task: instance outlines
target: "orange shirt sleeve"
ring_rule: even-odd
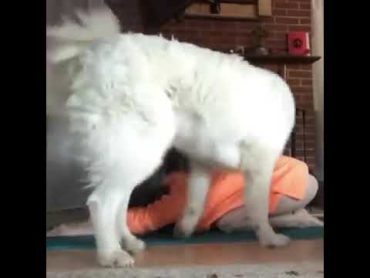
[[[278,160],[275,167],[272,179],[272,184],[271,193],[276,194],[281,194],[296,199],[300,200],[305,197],[306,189],[308,182],[309,172],[307,164],[304,162],[294,158],[286,156],[281,156]]]
[[[136,207],[128,209],[127,218],[127,224],[130,231],[135,234],[143,234],[157,230],[169,224],[175,223],[180,217],[182,215],[186,200],[186,185],[187,179],[185,173],[177,173],[169,176],[166,183],[169,187],[169,194],[162,196],[162,198],[145,207]]]
[[[228,212],[236,208],[240,207],[244,205],[244,188],[245,184],[244,180],[244,176],[241,172],[237,171],[224,171],[216,171],[213,175],[212,183],[209,190],[207,197],[207,201],[205,205],[205,209],[203,215],[198,224],[197,230],[200,231],[208,230],[213,223],[223,215]]]

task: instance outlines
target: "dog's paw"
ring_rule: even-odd
[[[272,235],[265,236],[261,236],[259,237],[259,241],[262,246],[271,248],[278,247],[286,246],[290,241],[290,238],[282,234],[270,234]]]
[[[174,228],[173,235],[176,238],[188,238],[192,235],[193,231],[193,229],[186,229],[183,224],[182,226],[180,223],[177,223]]]
[[[110,268],[116,267],[120,268],[127,267],[132,267],[134,264],[134,260],[126,251],[122,250],[118,250],[113,252],[101,254],[98,255],[98,260],[100,265],[104,267],[112,267]]]
[[[194,233],[198,220],[197,222],[197,218],[193,217],[195,216],[191,214],[190,215],[186,215],[179,221],[175,224],[173,235],[177,238],[189,238]]]
[[[127,240],[124,244],[126,250],[134,254],[138,253],[141,251],[145,250],[146,246],[145,242],[137,238],[133,238],[128,241]]]

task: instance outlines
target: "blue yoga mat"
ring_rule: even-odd
[[[189,238],[181,239],[172,237],[172,232],[167,229],[139,237],[145,241],[148,246],[161,245],[172,245],[191,244],[214,243],[245,242],[257,241],[254,232],[250,231],[239,232],[235,232],[228,234],[216,229],[200,234],[196,234]],[[47,250],[86,249],[95,249],[95,241],[93,236],[65,236],[61,237],[51,237],[47,238]],[[315,239],[322,238],[324,234],[323,227],[308,227],[304,228],[290,228],[278,229],[277,231],[286,235],[293,239]]]

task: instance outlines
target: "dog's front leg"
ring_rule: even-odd
[[[175,237],[189,237],[194,231],[201,217],[203,212],[208,190],[211,180],[211,174],[209,168],[196,162],[191,162],[191,171],[188,183],[187,204],[185,208],[184,213],[180,221],[176,223],[174,234]]]
[[[117,212],[121,205],[121,200],[122,192],[120,191],[107,189],[102,186],[95,189],[95,190],[90,196],[87,203],[89,208],[91,219],[94,227],[97,251],[98,255],[98,260],[101,265],[105,267],[126,267],[134,265],[134,260],[128,252],[121,249],[119,231],[116,226]]]
[[[269,221],[269,201],[270,187],[273,170],[277,156],[278,158],[277,152],[267,147],[256,146],[250,147],[243,146],[242,151],[242,167],[244,171],[246,182],[245,194],[246,212],[252,226],[255,231],[261,245],[271,247],[285,246],[289,242],[289,238],[282,234],[275,233]]]

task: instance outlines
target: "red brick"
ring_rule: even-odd
[[[214,26],[216,30],[235,30],[237,26],[236,22],[234,21],[216,21],[218,22],[214,22]]]
[[[233,45],[228,42],[222,41],[202,41],[201,44],[204,47],[216,50],[225,49],[230,49],[234,47]]]
[[[302,10],[311,10],[311,3],[299,3],[299,8]]]
[[[228,34],[224,34],[226,33],[219,30],[211,30],[213,31],[201,32],[208,37],[224,37],[230,35]]]
[[[288,76],[291,77],[309,78],[312,78],[312,71],[302,70],[291,70],[293,71],[288,71]]]
[[[187,28],[192,29],[210,30],[212,30],[214,29],[214,25],[213,22],[206,21],[192,20],[189,19],[184,22],[187,27]]]
[[[311,94],[312,92],[312,90],[308,90],[311,92],[307,92],[303,95],[297,95],[297,93],[295,89],[293,87],[292,91],[295,96],[295,100],[297,107],[301,108],[305,108],[305,109],[309,106],[313,105],[313,101],[312,100],[308,100],[302,97],[307,94]]]
[[[306,142],[309,144],[314,144],[314,143],[316,139],[315,133],[315,129],[312,129],[310,132],[306,132],[305,135]]]
[[[287,32],[283,31],[284,32],[280,31],[274,31],[276,32],[271,32],[269,36],[271,38],[282,40],[286,41],[286,38]]]
[[[273,0],[272,3],[273,6],[277,5],[275,4],[280,4],[287,3],[290,1],[288,0]]]
[[[309,94],[310,95],[302,95],[298,96],[298,97],[302,103],[309,104],[307,103],[312,103],[313,101],[313,96]],[[312,88],[302,88],[302,90],[305,89],[307,89],[307,92],[310,91],[312,92]]]
[[[303,130],[303,125],[299,120],[299,122],[297,121],[294,129],[296,136],[297,137],[301,137],[305,136],[307,138],[305,139],[311,140],[315,138],[314,135],[315,129],[312,127],[308,128],[306,125],[304,129]]]
[[[309,126],[308,123],[305,127],[304,132],[305,130],[305,135],[307,139],[314,138],[316,137],[314,137],[315,131],[315,127],[312,125]],[[302,132],[303,130],[303,124],[302,126]]]
[[[310,32],[311,30],[311,25],[302,24],[300,25],[289,25],[288,27],[288,31],[301,31]]]
[[[274,6],[275,8],[286,9],[297,9],[299,8],[299,4],[297,3],[286,2],[282,3],[280,2],[276,2]]]
[[[237,36],[236,39],[236,45],[238,45],[247,46],[251,44],[250,38],[247,36]]]
[[[287,82],[290,86],[298,85],[296,86],[300,85],[301,81],[300,79],[288,79]]]
[[[275,21],[276,23],[291,24],[299,24],[299,19],[295,17],[275,17]]]
[[[308,139],[311,138],[315,138],[314,136],[315,132],[315,128],[314,124],[310,123],[306,123],[305,128],[306,135]],[[303,125],[302,126],[303,128]]]
[[[274,23],[276,24],[262,24],[263,27],[270,31],[286,31],[288,30],[288,26],[285,24],[278,24]]]
[[[261,18],[261,21],[268,23],[273,23],[274,21],[274,17],[272,16],[267,16],[269,17],[265,17]]]
[[[295,89],[302,90],[312,91],[312,84],[306,85],[298,84],[300,85],[294,86]]]
[[[300,141],[303,141],[303,138],[305,138],[307,144],[313,145],[315,141],[314,139],[308,138],[307,134],[305,135],[302,134],[304,133],[296,135],[296,139]]]
[[[237,21],[239,22],[235,22],[236,31],[237,30],[247,30],[251,31],[254,28],[258,26],[259,26],[260,22],[252,21]],[[261,23],[264,24],[264,22],[265,21],[261,20]]]
[[[286,41],[284,40],[269,39],[267,40],[266,41],[266,46],[270,48],[277,49],[285,49],[286,47]]]
[[[184,24],[180,24],[182,25],[174,26],[169,26],[166,28],[162,28],[162,30],[168,30],[173,32],[176,31],[186,31],[190,32],[194,30],[195,29],[190,29],[189,27]]]
[[[287,9],[273,9],[272,11],[273,15],[282,16],[288,15],[287,14]]]
[[[300,24],[305,24],[306,25],[311,24],[311,18],[309,17],[305,18],[300,18],[299,20]]]
[[[265,39],[265,42],[268,43],[282,43],[286,44],[286,41],[285,36],[278,36],[277,38],[269,37]]]
[[[310,132],[312,133],[306,133],[305,136],[306,141],[306,145],[313,146],[315,145],[316,139],[315,132]]]
[[[304,102],[307,101],[307,94],[310,98],[311,96],[312,90],[312,86],[306,86],[298,85],[293,87],[292,86],[292,90],[299,96],[296,97],[300,98],[299,102],[300,101]]]
[[[303,93],[298,93],[297,90],[299,89],[291,88],[292,91],[294,95],[297,106],[297,107],[307,109],[307,104],[311,105],[309,106],[313,105],[313,102],[311,101],[307,101],[307,99],[301,97],[310,94],[312,94],[312,88],[311,90],[307,90]]]
[[[205,41],[207,41],[211,43],[214,43],[219,44],[223,46],[228,46],[226,47],[234,48],[235,44],[235,38],[223,37],[219,36],[221,37],[207,37]]]
[[[297,106],[301,108],[306,108],[305,103],[305,99],[301,98],[301,96],[306,95],[312,94],[312,89],[307,89],[297,88],[292,86],[291,89],[295,98],[296,102],[300,105]]]
[[[287,16],[294,16],[298,17],[305,16],[307,17],[311,15],[311,14],[310,10],[287,10]]]
[[[246,28],[247,29],[241,30],[243,29],[239,29],[234,32],[234,35],[240,37],[250,37],[251,35],[251,30]]]
[[[310,64],[303,64],[299,66],[301,67],[300,68],[304,70],[312,70],[312,65]]]
[[[298,151],[302,151],[303,153],[304,148],[303,141],[302,139],[299,143],[298,145],[297,143],[296,150]],[[306,153],[307,155],[307,151],[313,151],[314,149],[314,144],[311,143],[310,145],[307,144],[307,140],[305,145],[306,149]]]
[[[315,125],[315,119],[313,118],[309,118],[307,117],[305,118],[306,124],[313,126]]]
[[[290,64],[292,65],[288,65],[288,69],[290,70],[295,69],[301,69],[301,65],[299,64]]]
[[[300,81],[302,85],[311,85],[312,87],[312,80],[302,79]]]

